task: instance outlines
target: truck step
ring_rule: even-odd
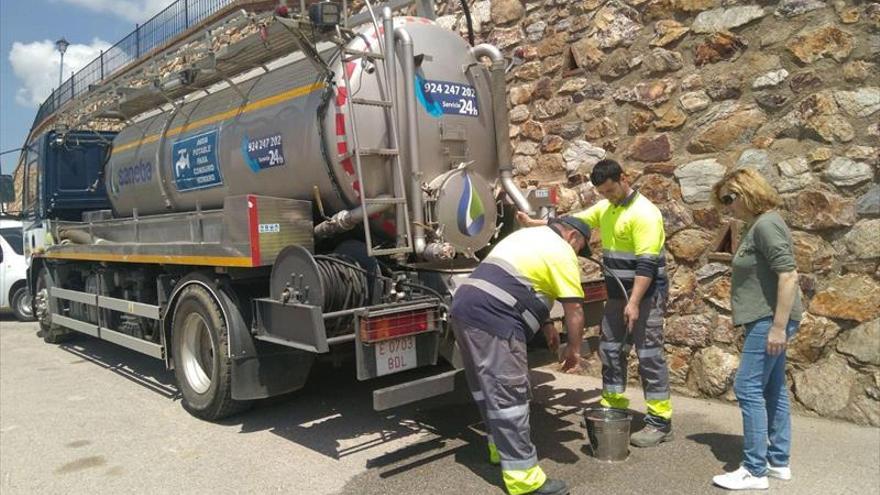
[[[373,248],[369,251],[371,256],[377,256],[399,254],[408,253],[412,252],[412,248],[408,246],[403,247],[389,248]]]
[[[358,49],[344,48],[342,50],[344,54],[351,55],[351,57],[343,57],[343,61],[346,62],[354,61],[363,58],[371,59],[376,60],[384,60],[385,58],[383,54],[377,52],[357,50]]]
[[[359,156],[376,156],[391,157],[399,155],[399,150],[395,148],[361,148],[357,150]],[[339,160],[342,161],[354,156],[354,152],[346,152],[346,153],[339,155]]]
[[[391,108],[393,102],[385,100],[376,100],[360,98],[352,98],[351,101],[354,104],[366,106],[373,106]]]
[[[364,198],[362,203],[369,204],[407,204],[407,199],[402,197],[387,197],[385,198]]]

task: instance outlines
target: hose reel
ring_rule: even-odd
[[[306,304],[320,307],[325,314],[352,309],[369,305],[371,294],[368,274],[356,268],[364,263],[354,257],[343,253],[335,253],[327,255],[313,255],[303,247],[294,245],[285,248],[280,252],[273,267],[270,279],[270,294],[272,298],[284,303]],[[351,316],[329,319],[325,322],[328,333],[334,334],[351,327]]]

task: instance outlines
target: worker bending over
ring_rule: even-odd
[[[563,307],[569,342],[581,342],[584,328],[583,297],[577,253],[586,248],[591,232],[586,223],[573,217],[566,217],[545,226],[520,230],[501,240],[455,292],[451,310],[451,325],[462,356],[468,384],[488,431],[490,461],[501,465],[504,484],[510,494],[566,495],[570,491],[563,481],[548,478],[538,464],[536,449],[530,438],[529,413],[530,389],[525,345],[541,328],[553,352],[559,349],[559,337],[552,323],[548,322],[550,310],[556,299]],[[580,364],[580,345],[568,345],[562,359],[564,371],[577,369]]]

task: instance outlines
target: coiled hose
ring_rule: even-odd
[[[367,305],[369,304],[369,288],[367,276],[367,272],[354,264],[354,260],[346,256],[338,254],[314,256],[324,290],[324,298],[322,310],[326,313],[344,310]]]

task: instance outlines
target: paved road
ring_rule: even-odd
[[[351,367],[320,366],[305,391],[263,402],[247,413],[219,424],[196,420],[181,408],[172,378],[159,362],[85,336],[62,346],[47,345],[35,336],[36,324],[19,324],[0,314],[0,490],[4,495],[23,493],[238,493],[354,494],[502,494],[499,471],[486,463],[477,415],[464,394],[453,394],[382,415],[371,410],[371,390],[391,383],[388,379],[358,384]],[[612,493],[688,494],[723,493],[709,485],[710,476],[739,464],[741,444],[738,408],[726,404],[675,397],[677,440],[655,449],[635,451],[624,464],[601,464],[586,455],[578,419],[579,408],[597,400],[596,380],[563,375],[542,368],[534,371],[533,435],[546,472],[569,480],[575,494]],[[805,494],[880,493],[880,430],[798,416],[794,420],[794,481],[773,483],[773,492]]]

